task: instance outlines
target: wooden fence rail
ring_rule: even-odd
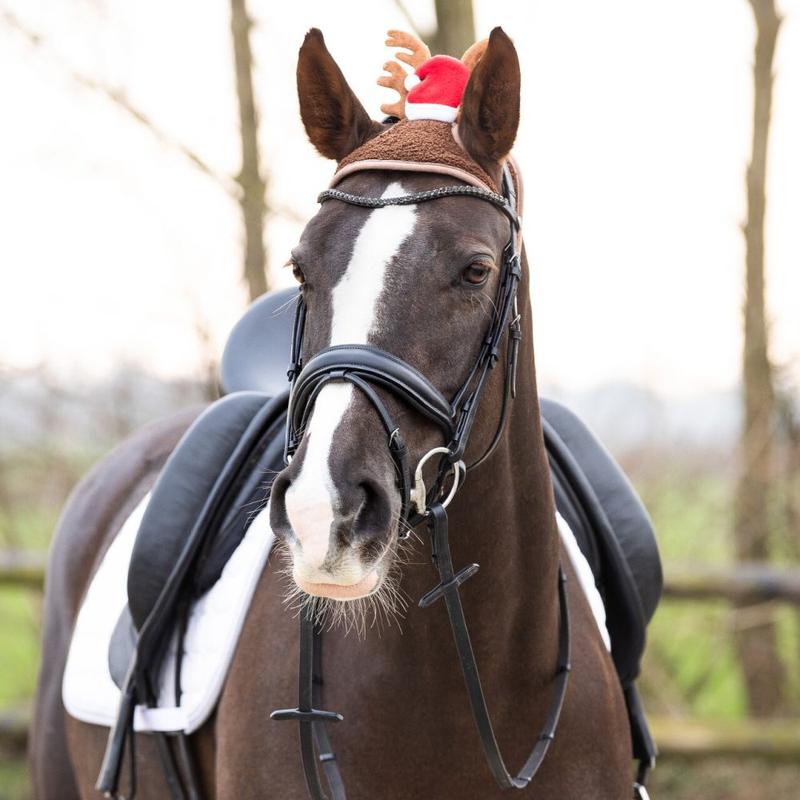
[[[762,563],[745,563],[726,566],[687,566],[676,564],[668,565],[665,570],[664,598],[679,600],[723,600],[731,602],[764,601],[775,600],[800,605],[800,568],[783,567]],[[46,557],[43,553],[20,551],[0,552],[0,586],[14,586],[42,588]]]
[[[667,759],[677,758],[702,759],[713,757],[740,758],[753,757],[776,762],[782,761],[800,762],[800,720],[741,720],[706,722],[694,720],[651,716],[649,722],[660,752],[660,758]]]
[[[764,563],[744,563],[724,567],[708,566],[691,566],[669,565],[665,571],[664,597],[683,600],[724,600],[737,603],[752,601],[763,602],[773,600],[800,605],[800,568],[786,568]]]
[[[800,762],[800,721],[762,721],[744,720],[708,722],[693,720],[651,716],[649,720],[653,734],[660,750],[659,758],[664,760],[681,759],[703,759],[712,757],[731,758],[757,758],[772,762]],[[30,721],[27,713],[20,712],[12,714],[7,712],[0,716],[0,757],[19,757],[24,753]]]
[[[0,716],[0,763],[4,757],[21,755],[25,750],[30,723],[30,713],[23,711],[4,711]]]
[[[774,761],[792,760],[800,761],[800,720],[781,721],[741,720],[721,722],[711,722],[663,717],[651,717],[651,726],[663,758],[756,757]],[[694,600],[706,601],[721,600],[735,603],[777,601],[800,605],[800,568],[783,568],[768,564],[750,563],[723,567],[668,565],[665,571],[664,598],[677,601]],[[0,587],[11,586],[40,590],[44,584],[45,554],[20,551],[0,552]],[[29,726],[29,715],[22,713],[0,713],[0,751],[21,753],[24,748]]]
[[[45,553],[17,550],[0,551],[0,586],[20,586],[41,589],[43,585],[46,560]]]

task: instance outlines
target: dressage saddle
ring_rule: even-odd
[[[221,362],[221,385],[225,396],[208,408],[191,426],[169,458],[155,486],[137,536],[128,575],[128,604],[117,623],[109,650],[110,673],[124,694],[119,718],[110,738],[118,737],[122,748],[132,713],[124,698],[135,697],[137,703],[156,704],[160,668],[170,641],[185,621],[191,602],[215,584],[227,560],[244,535],[255,509],[267,502],[271,476],[282,468],[287,402],[286,364],[292,336],[293,307],[297,289],[270,292],[255,302],[232,330]],[[574,413],[555,401],[541,400],[541,414],[557,509],[568,523],[593,572],[596,586],[605,604],[612,656],[628,706],[635,759],[652,764],[656,751],[635,686],[645,642],[646,628],[657,606],[662,590],[661,565],[652,523],[629,481],[604,447]]]

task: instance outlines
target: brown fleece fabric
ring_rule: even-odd
[[[494,192],[499,192],[496,182],[482,169],[454,139],[450,123],[430,120],[401,120],[380,134],[359,147],[339,162],[338,170],[353,162],[370,159],[441,164],[463,170],[475,176],[489,186]]]

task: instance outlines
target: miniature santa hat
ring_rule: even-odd
[[[445,122],[454,122],[469,78],[469,69],[461,60],[445,55],[438,55],[424,61],[416,70],[405,79],[405,87],[408,91],[405,104],[406,119],[411,120],[435,120]]]

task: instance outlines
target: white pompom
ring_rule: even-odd
[[[421,79],[414,73],[410,73],[412,74],[407,75],[404,81],[405,90],[410,91],[421,82]]]

